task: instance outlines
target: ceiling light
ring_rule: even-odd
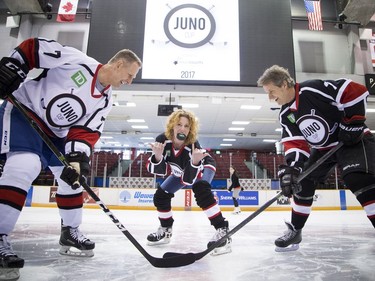
[[[232,146],[232,144],[227,143],[224,143],[220,144],[220,146]]]
[[[262,106],[258,105],[241,105],[240,109],[251,110],[257,110],[261,109]]]
[[[276,128],[275,131],[280,132],[282,132],[282,128]]]
[[[101,136],[100,139],[113,139],[113,137],[111,136]]]
[[[227,129],[230,131],[241,131],[245,130],[245,128],[239,127],[231,127]]]
[[[131,127],[135,129],[148,129],[148,126],[146,125],[132,125]]]
[[[235,125],[247,125],[251,122],[247,121],[232,121],[232,124]]]
[[[154,138],[152,137],[142,137],[139,139],[146,140],[154,140]]]
[[[371,108],[372,109],[368,108],[366,109],[366,113],[370,113],[371,111],[371,113],[375,112],[375,109]]]
[[[125,106],[128,107],[136,107],[136,103],[132,102],[127,102]]]
[[[127,121],[127,122],[132,123],[143,123],[146,121],[143,119],[130,119],[128,120]]]
[[[223,141],[236,141],[236,139],[232,139],[226,138],[228,139],[223,139]]]

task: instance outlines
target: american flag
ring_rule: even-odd
[[[304,1],[307,14],[309,23],[309,30],[323,30],[322,18],[321,14],[320,1],[308,1],[306,0]]]

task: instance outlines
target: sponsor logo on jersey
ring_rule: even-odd
[[[53,98],[48,104],[46,110],[46,116],[48,121],[51,126],[58,127],[68,127],[74,124],[80,120],[86,113],[86,109],[84,103],[78,97],[71,94],[62,94]]]
[[[86,78],[81,71],[79,71],[77,72],[71,76],[71,78],[75,83],[78,87],[80,87],[84,84],[85,84],[87,80]]]
[[[294,124],[295,122],[295,117],[293,113],[292,113],[287,116],[287,117],[290,122]]]
[[[330,130],[329,131],[329,126],[327,122],[322,118],[319,116],[311,114],[312,115],[305,115],[298,119],[297,122],[298,125],[300,130],[304,137],[310,144],[318,146],[325,144],[328,139]]]

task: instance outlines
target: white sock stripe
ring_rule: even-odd
[[[220,208],[219,208],[218,204],[216,204],[212,206],[205,210],[204,211],[206,214],[208,218],[210,218],[221,212]]]
[[[158,213],[158,217],[162,219],[167,219],[173,216],[173,215],[172,211],[165,212],[161,212],[159,211]]]
[[[309,215],[311,212],[311,207],[298,205],[293,202],[292,205],[292,207],[295,212]]]

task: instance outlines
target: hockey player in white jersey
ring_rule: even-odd
[[[42,38],[29,38],[16,47],[9,57],[2,58],[0,62],[0,98],[5,100],[0,109],[0,153],[7,157],[0,181],[0,268],[5,276],[15,277],[24,264],[24,260],[16,255],[11,245],[9,237],[14,228],[24,204],[29,188],[42,169],[49,167],[58,182],[56,200],[61,218],[60,254],[66,255],[93,256],[94,243],[78,230],[82,220],[82,208],[83,204],[82,187],[76,182],[80,175],[87,175],[90,170],[89,156],[103,129],[104,122],[112,106],[112,87],[119,87],[124,84],[131,84],[142,64],[137,55],[126,49],[120,51],[111,58],[108,63],[102,64],[74,48],[62,45],[55,41]],[[28,112],[66,157],[71,166],[64,168],[23,116],[6,98],[12,93],[26,108]],[[26,79],[28,72],[34,68],[43,70],[39,76],[33,79]],[[69,250],[73,247],[80,252]]]

